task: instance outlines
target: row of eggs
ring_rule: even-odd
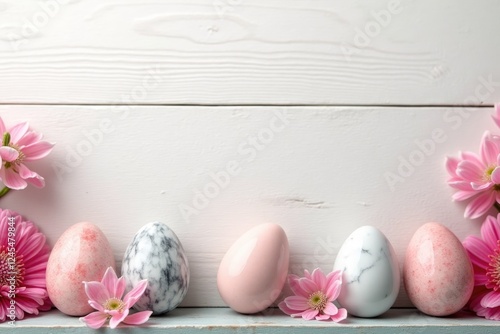
[[[436,316],[450,315],[460,310],[467,302],[472,292],[474,281],[472,266],[462,245],[455,235],[445,227],[436,223],[428,223],[419,228],[408,245],[403,273],[405,286],[411,300],[422,312]],[[261,224],[249,230],[234,242],[221,261],[217,276],[217,286],[223,301],[237,312],[248,314],[260,312],[274,303],[281,293],[288,274],[289,262],[289,247],[287,237],[283,229],[277,224]],[[362,317],[375,317],[387,311],[395,302],[400,286],[400,272],[396,255],[391,244],[381,231],[371,226],[363,226],[354,231],[345,241],[338,253],[333,269],[343,271],[341,292],[337,302],[352,315]],[[179,305],[187,293],[190,277],[188,261],[179,239],[169,227],[159,222],[153,222],[142,227],[136,234],[126,250],[122,265],[122,275],[125,279],[128,291],[142,279],[148,279],[148,287],[134,307],[137,311],[152,310],[155,315],[166,313]],[[86,315],[92,311],[81,281],[99,281],[108,266],[115,267],[115,261],[110,244],[98,227],[89,223],[79,223],[66,230],[57,241],[50,255],[46,270],[47,290],[54,305],[63,313],[76,316]]]

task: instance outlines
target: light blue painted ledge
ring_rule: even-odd
[[[469,333],[480,334],[500,333],[500,322],[490,321],[477,317],[470,313],[462,312],[452,317],[440,318],[430,317],[412,309],[392,309],[380,317],[372,319],[366,319],[350,317],[342,323],[338,324],[330,322],[308,321],[293,319],[284,315],[278,309],[270,309],[261,314],[250,316],[240,315],[227,308],[179,308],[164,316],[151,318],[144,327],[138,327],[120,326],[118,331],[105,328],[98,330],[93,330],[84,326],[77,318],[66,316],[55,310],[43,313],[38,316],[16,321],[15,326],[11,326],[5,323],[0,326],[0,333],[11,333],[34,334],[48,333],[52,334],[65,333],[134,333],[209,334],[244,334],[249,333],[287,334],[320,333],[351,334],[357,333],[384,334],[440,333],[445,334],[464,334]]]

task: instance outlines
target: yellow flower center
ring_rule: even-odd
[[[328,300],[327,296],[321,291],[316,291],[309,296],[309,299],[308,304],[311,309],[314,309],[319,311],[323,311],[327,304]]]
[[[111,298],[107,300],[104,305],[103,304],[105,310],[113,310],[122,311],[125,307],[125,303],[121,300],[117,298]]]

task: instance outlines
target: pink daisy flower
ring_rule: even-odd
[[[2,145],[0,148],[0,178],[7,189],[21,190],[27,187],[28,183],[40,188],[45,186],[44,178],[29,169],[25,163],[43,158],[50,153],[54,145],[42,140],[42,135],[31,131],[27,122],[17,124],[7,130],[2,120],[0,117],[0,133],[2,140]]]
[[[500,213],[496,218],[492,216],[487,217],[481,228],[481,238],[474,236],[469,236],[464,240],[463,244],[467,251],[473,265],[475,282],[476,287],[470,300],[469,307],[479,316],[494,320],[500,320],[500,220]]]
[[[480,156],[470,152],[462,152],[459,158],[447,158],[446,165],[447,170],[451,177],[448,181],[449,185],[457,190],[452,196],[453,200],[462,201],[472,199],[467,206],[464,215],[465,217],[474,219],[482,216],[488,212],[493,205],[497,206],[500,201],[500,142],[498,138],[486,132],[483,137],[480,148]]]
[[[85,286],[85,291],[89,299],[90,306],[97,310],[84,317],[80,318],[87,326],[96,329],[102,327],[109,318],[110,328],[116,328],[120,322],[131,325],[136,325],[141,324],[147,321],[152,313],[152,311],[142,311],[130,315],[129,310],[143,294],[148,284],[147,280],[142,280],[122,299],[126,284],[123,277],[118,278],[112,267],[109,267],[106,271],[101,282],[91,281],[93,282],[83,282]]]
[[[10,210],[0,210],[0,321],[23,319],[26,313],[38,315],[39,311],[49,310],[52,306],[46,290],[46,284],[45,271],[49,255],[49,249],[45,237],[32,222],[23,220],[21,216]]]
[[[347,312],[345,308],[338,309],[334,302],[338,297],[340,293],[342,280],[342,271],[334,271],[325,276],[321,269],[316,268],[311,275],[306,269],[304,272],[306,276],[301,278],[295,275],[288,275],[288,281],[291,289],[295,295],[288,297],[278,305],[283,312],[293,317],[301,317],[307,320],[332,320],[336,322],[344,320],[347,316]]]

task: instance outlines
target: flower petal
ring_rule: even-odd
[[[33,185],[38,188],[42,188],[46,185],[45,184],[44,178],[35,172],[32,171],[23,164],[19,164],[21,165],[18,165],[18,172],[20,177],[29,183]]]
[[[484,267],[488,266],[489,260],[489,256],[492,252],[484,241],[479,238],[475,236],[468,236],[463,242],[463,244],[466,249],[468,253],[472,263],[480,267]]]
[[[469,161],[462,161],[458,164],[457,171],[457,175],[464,179],[469,181],[472,182],[477,182],[479,183],[482,179],[483,174],[484,170],[479,166]]]
[[[108,290],[106,288],[101,282],[92,281],[90,282],[82,282],[84,283],[85,291],[89,299],[94,301],[98,303],[99,304],[104,305],[104,304],[110,297]]]
[[[487,166],[492,165],[496,163],[498,154],[499,154],[499,150],[498,147],[495,142],[491,140],[489,132],[485,132],[482,139],[480,151],[481,156],[482,160]]]
[[[493,171],[491,175],[491,178],[492,182],[496,184],[500,184],[500,167],[497,166]]]
[[[342,309],[339,309],[337,314],[332,316],[331,315],[331,319],[335,322],[339,322],[346,319],[347,317],[347,310],[344,308],[340,308]]]
[[[310,320],[314,319],[319,312],[318,310],[313,309],[309,309],[302,312],[302,318],[306,320]]]
[[[121,298],[121,294],[120,296],[116,296],[115,291],[118,278],[113,268],[112,267],[108,267],[104,274],[102,279],[101,282],[107,291],[108,291],[109,297]]]
[[[311,276],[312,280],[315,282],[318,287],[320,291],[324,291],[326,288],[327,281],[326,277],[320,268],[315,268]]]
[[[19,157],[19,152],[15,149],[11,147],[6,146],[2,146],[1,148],[0,146],[0,156],[3,161],[13,162],[14,161]]]
[[[471,201],[467,206],[464,215],[465,218],[469,218],[474,219],[480,217],[486,213],[492,206],[495,201],[496,197],[494,191],[489,191],[480,194]]]
[[[457,201],[461,201],[466,200],[478,194],[478,192],[473,190],[469,191],[458,191],[454,194],[452,196],[452,200]]]
[[[151,311],[141,311],[128,316],[122,320],[125,324],[134,325],[139,325],[144,323],[149,319],[153,312]]]
[[[105,313],[99,312],[92,312],[86,316],[78,319],[83,322],[89,327],[95,329],[97,329],[103,326],[107,319],[107,315]]]
[[[330,320],[330,316],[326,314],[320,314],[322,313],[318,314],[315,318],[317,320],[321,321]]]
[[[308,293],[308,292],[303,289],[302,288],[299,283],[299,279],[301,279],[296,275],[290,274],[288,277],[289,286],[294,294],[294,295],[306,297],[307,298],[309,294]]]
[[[284,301],[288,307],[289,308],[293,310],[300,311],[302,311],[308,309],[309,307],[307,298],[300,296],[290,296],[284,299]]]
[[[51,152],[54,145],[54,144],[49,143],[44,141],[41,141],[25,147],[21,150],[25,156],[24,160],[27,161],[31,161],[40,159],[46,156]]]
[[[326,292],[325,290],[325,295],[326,295],[329,301],[333,301],[337,299],[341,291],[341,284],[342,284],[340,280],[336,280],[338,281],[335,281],[328,286]]]
[[[456,171],[458,164],[460,161],[459,159],[452,157],[448,157],[447,156],[445,166],[446,164],[446,168],[449,174],[453,176],[456,176]]]
[[[131,291],[126,294],[123,301],[124,301],[128,308],[129,308],[134,305],[141,296],[142,296],[148,285],[148,281],[145,279],[146,280],[141,280]]]
[[[315,282],[308,278],[307,278],[304,277],[299,279],[299,284],[302,289],[307,292],[307,295],[309,295],[319,290],[319,288]]]
[[[125,278],[123,277],[121,277],[117,280],[114,292],[114,294],[117,298],[121,299],[124,293],[126,286]]]
[[[28,122],[24,122],[16,125],[11,128],[8,132],[10,133],[11,137],[11,143],[17,143],[26,133],[29,129],[29,124]]]
[[[127,317],[129,313],[129,309],[127,308],[122,311],[114,311],[106,312],[111,315],[110,322],[110,328],[114,329],[115,328]]]
[[[495,291],[491,291],[485,295],[481,301],[481,306],[487,308],[492,308],[499,307],[500,305],[500,292]]]
[[[495,107],[495,111],[493,115],[492,116],[493,120],[494,120],[498,127],[500,127],[500,104],[495,104],[494,109]]]
[[[338,312],[338,308],[331,302],[330,302],[326,304],[324,310],[323,308],[323,313],[327,314],[328,315],[336,315]]]
[[[495,249],[500,239],[500,225],[498,221],[500,218],[500,213],[497,217],[489,216],[486,218],[481,227],[481,234],[482,238],[485,242],[491,249]]]
[[[26,188],[27,186],[27,182],[17,173],[12,170],[12,168],[4,168],[0,169],[0,177],[3,181],[4,185],[11,189],[16,190],[21,190]]]
[[[296,313],[296,311],[289,308],[284,301],[283,301],[279,303],[278,306],[281,311],[288,315],[291,315]]]
[[[6,128],[2,118],[0,116],[0,136],[3,137],[4,133],[6,132]],[[4,139],[3,138],[0,138],[0,141]]]

